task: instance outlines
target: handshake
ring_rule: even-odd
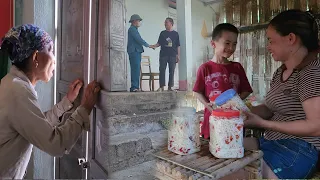
[[[154,50],[159,46],[155,45],[149,45],[149,48],[152,48]]]

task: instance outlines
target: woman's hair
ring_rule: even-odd
[[[319,47],[319,43],[318,45],[319,40],[318,33],[319,29],[317,21],[312,12],[306,12],[299,10],[288,10],[280,13],[271,20],[269,24],[270,25],[275,28],[275,29],[281,36],[285,36],[290,34],[291,33],[292,33],[296,35],[301,38],[302,43],[309,51],[313,51],[318,49]]]
[[[1,46],[0,51],[5,54],[9,56],[10,57],[14,56],[13,55],[13,44],[8,41],[4,41]],[[16,66],[19,69],[24,72],[27,72],[29,63],[29,59],[30,57],[26,58],[25,60],[21,61],[11,61],[12,65]]]
[[[238,35],[239,34],[239,30],[233,25],[229,23],[220,23],[222,24],[218,24],[214,29],[212,35],[212,40],[218,40],[221,36],[223,32],[230,32],[234,33]]]
[[[47,45],[53,42],[49,34],[39,27],[32,24],[24,24],[10,29],[5,36],[0,42],[1,46],[1,51],[6,52],[10,58],[13,65],[22,71],[26,72],[30,62],[29,61],[30,58],[35,51],[40,51],[44,49]]]

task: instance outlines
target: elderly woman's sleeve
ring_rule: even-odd
[[[18,102],[14,103],[16,107],[12,108],[11,119],[11,124],[14,129],[29,142],[37,147],[42,150],[53,156],[62,156],[65,152],[70,151],[83,131],[81,130],[90,130],[90,125],[89,116],[87,110],[81,106],[76,109],[72,114],[64,123],[60,123],[58,126],[54,126],[48,121],[46,117],[41,111],[38,105],[36,97],[30,92],[25,90],[19,92],[15,99]],[[19,110],[17,114],[16,110]]]
[[[73,107],[73,104],[69,101],[67,97],[65,96],[60,102],[53,106],[53,108],[49,110],[44,113],[45,117],[54,125],[58,125],[60,122],[59,118],[62,117],[63,114],[68,111]]]

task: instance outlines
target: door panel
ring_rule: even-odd
[[[84,27],[84,0],[61,0],[62,12],[61,16],[62,20],[61,28],[62,28],[61,32],[62,38],[61,49],[60,70],[60,80],[70,82],[80,77],[83,77],[83,65],[84,55],[83,51]]]
[[[85,45],[84,42],[85,33],[84,29],[85,19],[85,13],[88,8],[85,4],[83,0],[59,0],[59,7],[58,46],[59,47],[57,57],[57,99],[58,103],[66,94],[69,86],[71,82],[78,78],[84,79],[84,59],[85,51],[83,50]],[[56,177],[60,179],[80,179],[84,178],[85,172],[78,164],[78,158],[85,157],[85,148],[83,145],[85,139],[81,135],[70,153],[65,155],[61,158],[56,158]],[[74,104],[75,106],[79,105],[79,98]]]
[[[97,76],[103,87],[107,91],[127,91],[127,69],[126,50],[126,41],[125,37],[126,33],[125,24],[124,18],[125,18],[124,0],[99,0],[99,30],[98,35],[99,39],[98,46],[98,59]]]

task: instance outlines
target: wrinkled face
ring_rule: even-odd
[[[211,42],[212,46],[215,50],[215,54],[218,56],[225,57],[223,58],[228,58],[235,52],[236,48],[238,35],[235,33],[227,31],[223,31],[221,34],[221,37],[216,40],[212,40]]]
[[[35,60],[38,64],[37,68],[35,68],[35,74],[38,80],[43,80],[41,81],[47,82],[51,79],[54,73],[56,59],[54,53],[54,48],[53,43],[50,43],[41,51],[37,53],[36,60]]]
[[[172,28],[173,25],[172,24],[169,20],[165,20],[165,24],[164,22],[165,26],[165,28],[168,30]]]
[[[270,53],[275,61],[283,61],[287,59],[290,54],[290,45],[292,44],[289,39],[288,36],[282,36],[276,31],[274,27],[270,25],[267,29],[266,33],[268,40],[268,44],[267,48]]]

